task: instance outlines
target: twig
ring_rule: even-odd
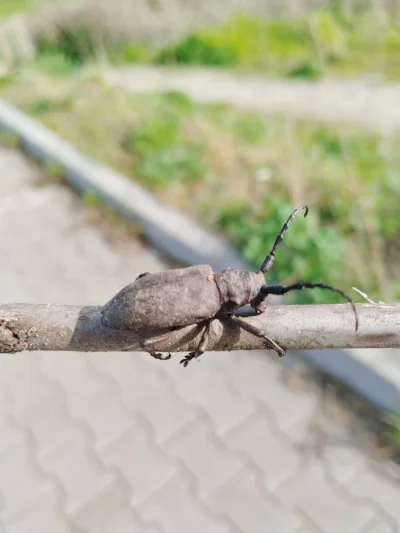
[[[376,304],[376,302],[375,302],[371,299],[369,297],[366,293],[363,292],[359,289],[355,287],[352,287],[352,289],[360,295],[367,301],[372,304]],[[381,304],[386,303],[380,300],[379,299],[379,304]]]
[[[354,332],[354,317],[351,307],[346,304],[334,305],[276,305],[268,307],[264,314],[245,319],[265,332],[279,344],[287,349],[363,348],[400,348],[400,304],[356,304],[360,323],[358,332]],[[122,351],[129,347],[131,351],[142,351],[138,335],[132,331],[111,330],[101,324],[100,306],[81,306],[34,304],[15,304],[5,303],[0,305],[0,353],[12,353],[26,350],[95,352],[100,351]],[[214,320],[212,324],[208,351],[252,350],[263,348],[262,341],[227,321]],[[167,339],[161,336],[166,330],[140,332],[141,341],[155,336],[154,349],[163,352],[181,352],[194,351],[200,339],[201,327],[194,325],[176,331]]]

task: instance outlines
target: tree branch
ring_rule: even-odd
[[[260,329],[286,349],[365,348],[400,348],[400,304],[357,304],[360,325],[358,332],[354,332],[354,315],[349,304],[337,305],[276,305],[267,307],[266,312],[259,316],[244,319]],[[6,304],[0,304],[0,353],[12,353],[26,350],[95,352],[100,351],[142,351],[137,332],[112,330],[101,324],[100,306],[78,306],[42,304]],[[208,351],[223,351],[265,349],[262,341],[227,321],[214,320],[211,327]],[[157,338],[151,347],[160,352],[183,352],[194,351],[200,340],[201,326],[193,325],[173,332],[165,339],[165,330],[148,330],[140,333],[140,340]]]

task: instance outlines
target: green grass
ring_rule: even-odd
[[[386,20],[378,20],[375,14],[368,9],[345,16],[331,1],[325,8],[312,11],[308,15],[292,19],[276,19],[256,18],[239,13],[218,27],[200,29],[188,34],[178,41],[162,47],[150,46],[144,43],[123,38],[117,45],[111,43],[105,33],[102,44],[110,62],[115,65],[124,65],[138,62],[169,65],[190,65],[209,66],[261,73],[270,76],[314,80],[326,75],[352,76],[363,73],[377,73],[388,79],[400,79],[400,18],[389,13]],[[64,74],[69,70],[95,61],[99,51],[95,48],[99,35],[99,28],[93,27],[88,23],[76,26],[67,23],[59,25],[58,30],[51,35],[39,35],[37,67]],[[19,11],[28,10],[42,2],[63,0],[3,0],[0,4],[0,17]]]
[[[220,26],[190,33],[177,42],[161,48],[154,47],[138,42],[123,41],[111,47],[103,43],[107,50],[109,61],[115,65],[124,65],[139,62],[169,65],[197,65],[236,69],[289,78],[317,79],[325,75],[354,75],[362,73],[378,73],[389,79],[400,79],[400,24],[397,17],[389,15],[386,21],[380,21],[368,10],[345,17],[338,9],[328,8],[317,10],[297,19],[258,19],[239,14]],[[90,29],[85,27],[66,27],[60,29],[58,36],[40,40],[39,53],[61,54],[72,64],[84,64],[95,59],[95,48]]]
[[[348,292],[355,286],[367,293],[372,299],[389,301],[400,296],[399,270],[400,246],[400,219],[397,215],[400,192],[400,138],[395,135],[384,140],[357,127],[343,124],[329,126],[310,120],[293,120],[277,115],[264,116],[238,111],[223,105],[197,105],[182,93],[172,92],[156,95],[134,95],[117,88],[107,88],[97,81],[85,81],[77,76],[68,79],[48,78],[40,83],[27,80],[0,88],[0,95],[24,110],[96,159],[112,166],[153,192],[163,201],[187,212],[214,231],[219,231],[228,236],[254,268],[258,267],[268,252],[282,224],[294,207],[306,202],[311,210],[306,220],[299,216],[292,225],[279,252],[268,281],[293,282],[298,280],[330,283]],[[301,293],[296,301],[326,302],[339,301],[335,295],[317,290]]]
[[[64,1],[62,0],[0,0],[0,18],[6,18],[13,15],[24,12],[29,11],[42,4],[46,2],[51,2]]]
[[[390,20],[384,24],[377,22],[372,15],[367,13],[346,19],[335,10],[327,8],[313,12],[306,17],[290,20],[270,20],[256,19],[245,16],[238,16],[219,28],[199,31],[187,36],[179,42],[156,53],[155,61],[164,64],[181,64],[222,66],[261,71],[273,75],[314,79],[330,73],[384,72],[387,77],[400,77],[400,27]]]

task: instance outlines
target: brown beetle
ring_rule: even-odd
[[[270,270],[274,263],[276,251],[296,214],[304,208],[306,217],[309,209],[305,206],[300,206],[289,217],[278,236],[271,251],[265,259],[257,273],[228,267],[222,273],[214,273],[210,265],[199,265],[151,274],[147,273],[141,274],[138,278],[115,295],[102,309],[102,322],[107,327],[123,330],[141,330],[157,328],[168,328],[175,329],[194,324],[204,323],[203,333],[196,351],[188,354],[181,362],[185,367],[192,358],[197,358],[206,351],[211,321],[215,318],[227,318],[237,323],[245,330],[263,339],[267,347],[276,351],[280,357],[285,355],[286,351],[260,330],[234,314],[237,309],[249,304],[253,310],[252,314],[256,315],[262,313],[266,306],[265,298],[269,295],[283,295],[293,290],[301,290],[305,288],[318,288],[327,289],[340,294],[352,305],[356,318],[355,330],[358,330],[358,319],[355,307],[351,299],[339,289],[320,283],[297,283],[286,286],[282,285],[268,286],[265,281],[265,274]],[[165,357],[151,350],[150,355],[158,359],[169,359],[172,355]]]

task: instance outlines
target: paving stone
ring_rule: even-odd
[[[249,533],[262,533],[270,531],[276,531],[282,533],[294,533],[302,526],[303,520],[299,513],[293,512],[272,498],[268,498],[267,494],[261,495],[257,488],[257,481],[251,473],[242,469],[209,496],[206,501],[208,506],[218,515],[228,516],[240,531],[245,531]]]
[[[185,464],[189,471],[194,475],[196,487],[196,495],[198,495],[203,499],[207,497],[211,492],[224,483],[242,467],[240,460],[233,454],[229,452],[204,424],[200,420],[196,420],[184,428],[164,445],[164,451],[170,456]]]
[[[64,394],[66,405],[73,410],[79,405],[83,398],[95,394],[99,386],[98,380],[90,373],[90,369],[88,365],[89,357],[87,354],[74,353],[72,352],[61,358],[56,357],[52,354],[47,353],[41,354],[40,365],[41,370],[46,378],[56,386],[60,387]]]
[[[215,533],[233,533],[232,529],[228,523],[222,518],[216,517],[198,500],[191,493],[189,483],[183,476],[178,476],[166,484],[141,506],[141,515],[143,520],[155,522],[162,525],[163,533],[186,533],[189,531],[192,533],[202,533],[209,531]]]
[[[111,485],[109,488],[103,491],[80,509],[79,511],[71,516],[78,525],[87,533],[162,533],[162,529],[155,524],[143,524],[130,506],[125,493],[118,485]]]
[[[299,453],[293,446],[291,442],[281,433],[276,428],[265,416],[255,413],[224,436],[224,442],[228,445],[230,449],[244,454],[260,468],[264,482],[270,492],[295,473],[299,467],[301,459]]]
[[[93,453],[92,447],[93,445],[83,432],[76,428],[62,441],[56,447],[46,454],[41,456],[38,460],[43,470],[57,478],[66,494],[66,512],[70,514],[95,497],[103,490],[109,487],[114,481],[115,476],[98,462]]]
[[[22,508],[38,498],[38,496],[51,489],[52,485],[49,479],[45,477],[33,460],[29,444],[25,439],[21,439],[0,451],[0,491],[3,501],[3,507],[0,518],[5,522],[12,517],[15,513],[20,512]]]
[[[4,416],[0,416],[0,453],[5,449],[11,448],[20,442],[25,440],[25,436],[23,432],[15,427],[15,425],[10,422],[9,418]]]
[[[43,399],[39,402],[35,401],[23,408],[13,409],[13,415],[20,426],[29,429],[35,441],[36,451],[37,455],[40,456],[48,452],[58,445],[59,442],[68,437],[68,436],[74,428],[74,424],[69,415],[65,410],[65,408],[60,402],[58,396],[53,396],[47,401]]]
[[[155,374],[149,371],[151,368],[140,353],[119,352],[114,354],[114,352],[111,358],[109,353],[102,353],[96,354],[96,358],[90,360],[93,366],[103,379],[110,381],[111,380],[118,391],[124,391],[137,390],[144,394],[146,390],[152,388],[156,380]]]
[[[307,393],[303,391],[299,392],[282,383],[272,367],[272,377],[270,373],[271,365],[266,363],[263,371],[259,368],[255,367],[254,371],[249,371],[243,378],[242,384],[239,388],[240,378],[235,379],[235,383],[244,397],[256,400],[268,410],[273,415],[279,429],[283,431],[290,437],[292,427],[296,427],[296,424],[309,422],[315,414],[317,405],[317,399],[315,394]]]
[[[104,464],[118,467],[122,476],[127,480],[132,493],[130,497],[132,504],[136,507],[147,499],[177,473],[177,467],[165,457],[163,450],[158,449],[151,438],[142,427],[140,419],[136,417],[132,417],[131,422],[131,427],[122,435],[111,444],[98,451],[98,455]]]
[[[239,390],[236,390],[228,381],[227,377],[210,373],[205,377],[202,374],[202,379],[192,380],[188,384],[185,379],[177,383],[177,390],[180,396],[184,398],[188,404],[201,408],[211,419],[213,423],[213,429],[217,435],[223,435],[250,415],[254,410],[254,406],[252,402],[242,397]],[[204,387],[205,379],[207,380],[207,390],[205,394]]]
[[[27,506],[24,511],[9,519],[4,521],[4,530],[8,533],[26,533],[39,532],[48,533],[52,532],[57,533],[76,533],[75,527],[70,524],[63,513],[62,508],[62,504],[57,494],[54,490],[48,490],[41,495]]]
[[[89,427],[94,436],[96,445],[96,449],[101,448],[121,437],[132,425],[132,419],[121,404],[113,389],[100,382],[96,390],[92,390],[90,394],[79,399],[79,402],[74,401],[68,403],[72,416],[84,420]]]
[[[341,484],[346,485],[348,479],[352,477],[369,462],[369,457],[361,450],[357,446],[347,434],[343,434],[337,443],[328,440],[327,447],[323,450],[324,458],[329,466],[329,469],[337,482]]]
[[[370,500],[394,519],[398,529],[400,532],[400,478],[398,475],[398,467],[393,465],[394,476],[390,476],[389,468],[385,471],[377,462],[374,466],[372,462],[364,465],[355,471],[354,474],[345,481],[345,487],[349,494],[353,496],[350,501],[354,501],[354,498]]]
[[[348,532],[361,531],[375,515],[375,510],[366,502],[349,500],[347,495],[335,481],[331,479],[330,472],[327,473],[322,462],[313,461],[299,469],[291,478],[277,488],[274,492],[279,498],[287,504],[295,506],[301,510],[326,533],[336,533],[337,531]]]
[[[372,520],[370,525],[361,532],[364,533],[397,533],[399,530],[398,524],[394,523],[391,519],[387,517],[383,518],[377,517]]]
[[[120,386],[121,400],[124,405],[133,412],[140,412],[148,421],[151,425],[155,436],[156,442],[160,444],[173,435],[194,418],[196,413],[164,382],[160,381],[157,376],[147,374],[143,375],[140,371],[140,366],[139,361],[134,361],[139,367],[139,372],[134,372],[133,381],[126,387]]]

